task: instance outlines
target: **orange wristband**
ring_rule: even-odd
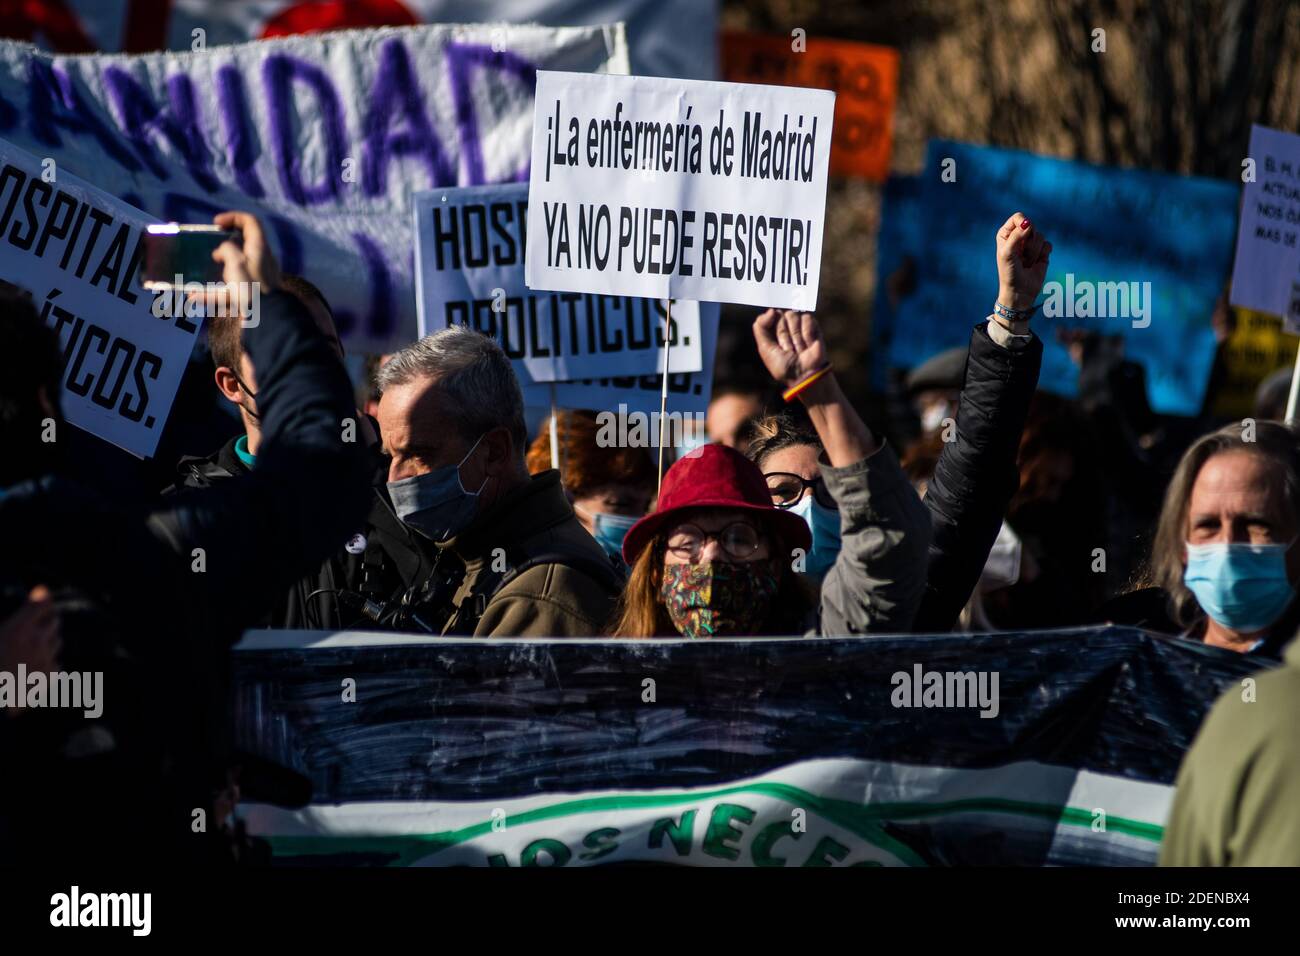
[[[789,402],[826,374],[832,370],[830,363],[815,371],[783,392],[783,397],[784,401]]]

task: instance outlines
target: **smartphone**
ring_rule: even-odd
[[[208,224],[181,224],[173,222],[147,226],[144,237],[145,251],[142,278],[143,287],[150,290],[172,290],[179,279],[182,284],[196,282],[205,284],[222,280],[223,265],[212,258],[213,250],[228,240],[242,246],[242,235],[239,231]]]

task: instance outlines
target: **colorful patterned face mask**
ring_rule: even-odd
[[[754,634],[765,619],[778,587],[777,577],[768,561],[736,562],[718,561],[699,564],[671,564],[664,567],[660,596],[676,629],[685,637],[742,636]]]

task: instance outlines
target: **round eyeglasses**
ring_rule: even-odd
[[[795,473],[781,472],[772,472],[764,475],[773,504],[778,508],[787,509],[798,503],[803,497],[806,489],[811,488],[816,501],[825,507],[835,509],[837,505],[820,475],[813,479],[807,479]]]
[[[738,560],[747,560],[764,544],[763,534],[748,522],[736,521],[716,532],[707,532],[693,524],[680,524],[669,534],[666,545],[667,550],[678,557],[693,562],[697,560],[708,540],[716,540],[721,548],[731,557]]]

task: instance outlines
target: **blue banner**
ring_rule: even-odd
[[[910,368],[946,348],[967,344],[971,325],[991,312],[996,293],[995,232],[1013,211],[1022,211],[1054,244],[1041,311],[1032,324],[1045,346],[1041,386],[1069,397],[1076,393],[1078,369],[1056,338],[1057,329],[1089,329],[1124,338],[1126,356],[1146,367],[1150,405],[1160,413],[1195,415],[1201,408],[1215,347],[1210,321],[1215,304],[1229,277],[1236,227],[1239,186],[1225,182],[1139,170],[1104,167],[1007,150],[936,140],[929,143],[923,180],[924,255],[919,261],[917,294],[904,301],[909,320],[898,324],[891,339],[890,365]]]
[[[913,299],[915,277],[922,264],[919,254],[924,238],[924,225],[921,206],[922,176],[891,176],[882,188],[881,219],[877,237],[877,275],[876,296],[872,317],[870,354],[872,387],[883,391],[886,387],[894,331],[900,322],[906,322]]]

